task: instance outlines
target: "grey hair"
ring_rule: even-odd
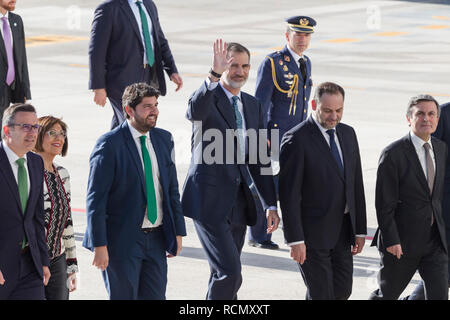
[[[408,104],[407,111],[406,115],[410,118],[412,117],[412,108],[417,105],[421,102],[428,101],[434,102],[436,106],[437,110],[437,115],[439,118],[440,114],[440,109],[439,104],[435,98],[430,95],[426,94],[420,94],[415,96],[410,99]]]

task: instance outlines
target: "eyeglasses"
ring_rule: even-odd
[[[60,136],[64,138],[66,138],[66,133],[67,132],[63,131],[58,132],[54,130],[51,130],[45,133],[51,138],[54,138],[55,139],[59,137]]]
[[[38,131],[41,126],[38,124],[33,125],[29,124],[18,124],[12,123],[14,124],[10,124],[7,126],[17,126],[21,127],[22,130],[26,132],[37,131]]]

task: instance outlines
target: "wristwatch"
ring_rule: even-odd
[[[212,67],[209,72],[211,75],[218,79],[221,79],[219,78],[223,75],[221,74],[219,74],[213,71]]]

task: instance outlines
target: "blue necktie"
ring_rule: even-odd
[[[330,138],[330,146],[331,152],[342,173],[343,175],[344,173],[344,169],[343,164],[341,160],[337,146],[335,140],[335,131],[334,129],[330,129],[326,131]]]
[[[238,107],[237,101],[239,100],[239,97],[235,96],[232,97],[233,103],[233,107],[235,115],[236,120],[236,124],[238,131],[238,145],[240,152],[240,156],[239,154],[241,160],[245,159],[245,144],[243,136],[243,119]]]

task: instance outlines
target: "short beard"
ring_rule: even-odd
[[[247,79],[244,80],[240,82],[232,81],[234,80],[229,79],[225,78],[227,79],[224,79],[226,84],[235,89],[239,89],[243,87],[245,84],[247,80]]]

